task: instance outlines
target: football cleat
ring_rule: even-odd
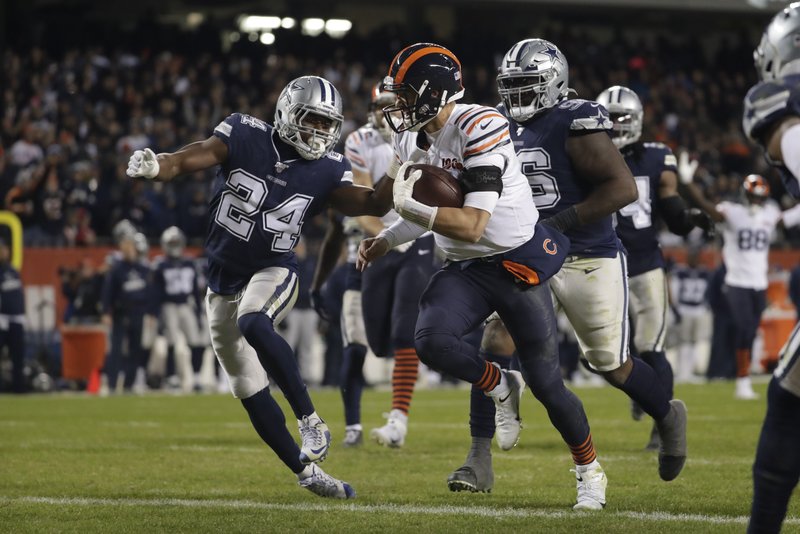
[[[498,445],[502,450],[507,451],[513,448],[518,442],[521,429],[521,419],[519,414],[520,402],[524,392],[525,384],[521,374],[519,371],[501,369],[501,380],[495,388],[485,394],[493,398],[495,405],[495,417],[496,437]],[[492,364],[498,367],[497,363]]]
[[[654,421],[649,440],[644,449],[650,451],[655,451],[659,450],[661,443],[660,436],[658,432],[658,428]]]
[[[363,443],[363,433],[361,428],[346,427],[345,433],[345,437],[342,443],[342,446],[352,448],[361,446]]]
[[[663,481],[671,481],[679,475],[685,464],[687,453],[687,439],[686,435],[687,425],[687,410],[685,405],[681,400],[673,399],[670,403],[670,412],[661,420],[657,422],[658,430],[661,440],[658,459],[659,467],[659,474]]]
[[[298,476],[299,479],[298,484],[319,496],[324,497],[340,499],[350,499],[355,498],[356,494],[354,489],[347,483],[339,480],[325,473],[318,465],[312,464],[304,469]]]
[[[605,493],[608,481],[604,472],[598,461],[596,461],[586,466],[576,466],[576,469],[570,470],[576,474],[577,494],[577,501],[573,508],[575,510],[602,510],[606,503]]]
[[[749,377],[742,377],[736,379],[736,383],[735,398],[741,400],[755,400],[759,398],[758,394],[752,389],[752,385]]]
[[[450,474],[447,480],[447,484],[450,491],[457,492],[463,491],[476,492],[491,492],[494,481],[494,476],[492,466],[492,458],[490,448],[490,443],[487,443],[487,449],[483,452],[476,451],[474,444],[463,465]]]
[[[302,463],[307,464],[314,462],[320,462],[324,460],[328,453],[331,441],[331,436],[328,427],[322,419],[317,416],[316,412],[309,416],[305,416],[300,420],[298,420],[298,425],[301,436],[301,450],[299,458]]]
[[[379,444],[392,448],[398,448],[403,446],[407,432],[407,424],[408,416],[399,410],[393,409],[389,414],[385,414],[388,419],[387,424],[381,427],[371,430],[370,437]]]

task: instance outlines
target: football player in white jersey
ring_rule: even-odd
[[[778,13],[766,28],[754,57],[760,81],[745,96],[743,126],[748,136],[764,148],[772,165],[778,168],[787,191],[796,199],[800,199],[800,46],[800,2],[794,2]],[[751,518],[748,532],[778,532],[787,510],[788,502],[800,476],[800,322],[781,351],[781,359],[768,388],[767,411],[760,437],[753,470],[754,490]]]
[[[724,291],[731,310],[736,310],[732,317],[737,330],[736,349],[736,360],[737,374],[735,395],[737,399],[750,400],[759,398],[752,388],[750,377],[751,352],[762,314],[766,306],[766,291],[768,284],[768,261],[769,247],[775,227],[781,222],[786,226],[793,226],[800,222],[799,208],[793,208],[784,212],[773,202],[769,200],[770,186],[761,175],[751,174],[744,178],[743,185],[745,203],[725,201],[715,205],[706,199],[692,181],[694,163],[688,163],[686,153],[682,153],[679,168],[681,179],[695,202],[710,215],[715,222],[723,223],[723,261],[727,269]]]
[[[393,194],[395,208],[402,219],[359,246],[359,265],[365,266],[398,245],[431,230],[447,259],[445,266],[435,273],[421,298],[414,341],[421,362],[472,384],[494,400],[497,435],[514,442],[519,432],[519,402],[525,387],[519,372],[506,370],[481,358],[477,348],[461,340],[496,310],[516,343],[522,371],[535,396],[543,403],[551,420],[570,448],[584,448],[594,469],[599,469],[588,423],[581,401],[563,385],[558,358],[555,314],[546,281],[561,268],[570,244],[563,234],[548,226],[535,224],[540,218],[510,139],[508,121],[494,108],[456,103],[464,95],[460,62],[451,51],[432,43],[418,43],[401,50],[393,60],[383,86],[398,95],[398,103],[383,110],[395,133],[394,148],[397,157],[387,175],[396,177]],[[417,161],[448,169],[459,182],[464,193],[463,208],[432,207],[413,199],[412,190],[422,173],[410,166]],[[589,492],[579,477],[577,509],[600,509],[605,503],[605,474]]]

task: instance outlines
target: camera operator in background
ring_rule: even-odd
[[[11,264],[11,251],[8,243],[5,238],[0,237],[0,356],[6,348],[12,363],[12,377],[11,390],[16,393],[25,393],[24,369],[25,361],[25,313],[24,290],[19,273]],[[6,388],[0,383],[0,392]]]

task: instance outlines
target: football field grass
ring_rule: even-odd
[[[751,468],[763,414],[766,383],[755,386],[762,399],[754,402],[733,401],[731,384],[677,386],[676,396],[685,399],[689,410],[689,460],[680,478],[667,484],[658,478],[656,453],[643,451],[651,423],[631,421],[627,399],[612,388],[576,389],[586,408],[600,460],[608,476],[607,507],[599,513],[574,513],[575,485],[569,454],[540,406],[528,391],[522,406],[524,428],[519,446],[507,453],[494,448],[495,487],[491,494],[450,493],[445,482],[448,474],[462,463],[469,444],[467,389],[419,390],[414,398],[406,447],[389,450],[368,442],[359,449],[345,449],[339,444],[345,432],[338,391],[313,390],[312,399],[332,430],[335,445],[322,467],[356,487],[357,499],[344,502],[320,498],[297,486],[296,479],[259,440],[239,402],[225,395],[172,397],[158,395],[99,398],[67,395],[0,397],[0,532],[482,532],[744,532],[752,493]],[[365,391],[363,412],[366,430],[383,423],[381,411],[388,411],[391,395],[388,391]],[[800,532],[800,498],[795,494],[784,532]]]

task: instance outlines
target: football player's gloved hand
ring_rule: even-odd
[[[393,194],[394,208],[403,218],[428,230],[431,230],[435,219],[438,208],[429,206],[415,200],[412,197],[415,183],[422,177],[422,171],[416,170],[409,173],[406,178],[405,171],[410,162],[406,162],[400,168],[401,170],[393,184]]]
[[[699,160],[690,160],[688,152],[682,151],[679,156],[677,168],[680,181],[684,185],[692,183],[694,178],[694,175],[699,165]]]
[[[143,150],[136,150],[130,158],[126,174],[130,177],[143,177],[149,179],[153,179],[158,175],[160,168],[156,155],[151,149],[147,148]]]
[[[310,291],[310,298],[311,304],[313,308],[322,319],[330,322],[331,318],[329,313],[325,305],[325,300],[322,291],[319,289],[315,289]]]
[[[693,225],[702,229],[708,237],[713,237],[715,233],[715,226],[713,220],[703,211],[697,208],[689,208],[688,213],[689,219]]]

